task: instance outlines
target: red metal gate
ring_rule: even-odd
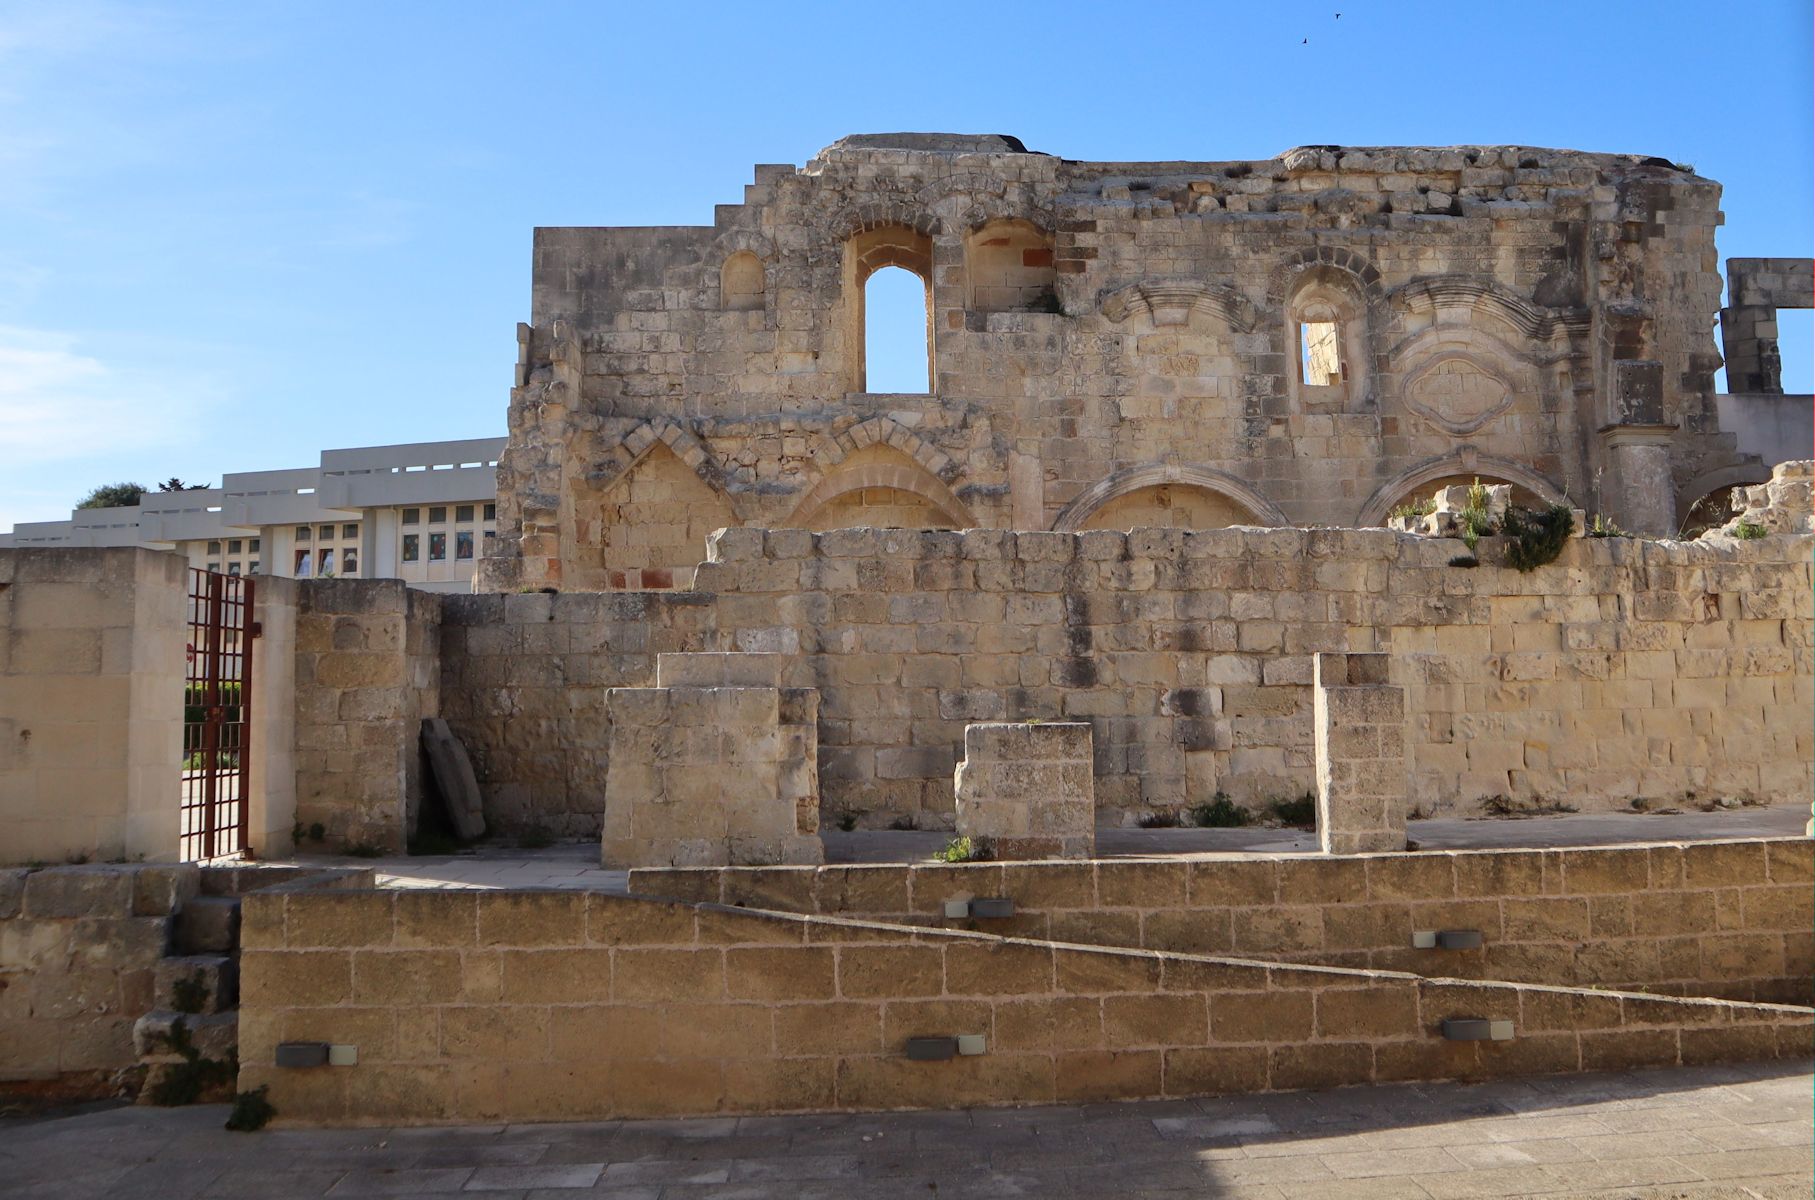
[[[249,578],[191,568],[190,579],[181,808],[181,855],[184,860],[209,859],[243,852],[247,846],[253,641],[257,631],[253,621],[254,582]]]

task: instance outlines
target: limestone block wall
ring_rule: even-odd
[[[605,866],[812,863],[822,861],[816,764],[818,696],[812,689],[702,684],[674,664],[697,656],[662,656],[662,687],[609,689],[606,699],[611,728],[604,806],[602,860]],[[702,655],[707,661],[742,656]]]
[[[1089,858],[1094,854],[1096,813],[1092,783],[1091,726],[1081,722],[1031,723],[990,722],[967,725],[964,736],[965,757],[956,768],[954,782],[956,831],[962,836],[980,839],[997,858]]]
[[[604,806],[606,688],[650,686],[658,652],[759,651],[790,655],[784,684],[820,691],[819,768],[824,817],[880,828],[904,818],[926,828],[952,827],[952,772],[969,723],[1063,719],[1091,723],[1098,819],[1110,824],[1210,800],[1219,789],[1244,804],[1313,790],[1312,655],[1321,652],[1388,652],[1405,693],[1412,804],[1424,809],[1472,815],[1485,797],[1562,800],[1585,811],[1625,807],[1635,796],[1669,804],[1723,796],[1802,802],[1815,782],[1815,711],[1809,538],[1707,539],[1693,543],[1574,538],[1557,562],[1533,572],[1449,566],[1461,544],[1376,530],[1304,529],[1053,533],[730,529],[717,536],[690,592],[444,597],[442,712],[472,750],[492,821],[506,829],[539,823],[563,835],[596,836]]]
[[[187,564],[180,555],[117,547],[117,549],[0,549],[0,863],[61,862],[71,858],[175,860],[178,846],[186,626]]]
[[[499,551],[481,567],[486,589],[678,586],[699,555],[701,525],[827,527],[868,509],[921,527],[1053,529],[1160,524],[1370,525],[1434,480],[1480,476],[1617,517],[1627,529],[1640,485],[1666,492],[1746,464],[1713,407],[1720,185],[1660,158],[1523,147],[1303,147],[1245,162],[1082,162],[1031,151],[1002,135],[888,134],[844,137],[801,167],[760,164],[741,197],[698,227],[537,229],[529,324],[520,327],[509,446],[499,462]],[[930,378],[925,393],[874,394],[866,374],[864,285],[884,265],[910,269],[926,282],[926,323],[901,332],[926,339]],[[1619,423],[1621,363],[1655,366],[1656,424],[1669,427],[1662,480],[1622,476],[1599,429]],[[1305,330],[1325,324],[1338,369],[1310,379],[1300,369]]]
[[[1803,838],[1546,850],[1431,851],[1354,857],[1225,855],[1166,862],[853,865],[755,870],[634,870],[629,885],[634,894],[906,924],[962,928],[1058,941],[1460,977],[1809,1004],[1815,964],[1815,843]],[[978,896],[1013,898],[1017,912],[1008,920],[946,921],[943,903]],[[1479,950],[1414,949],[1413,932],[1472,929],[1484,934]]]
[[[191,864],[68,866],[0,870],[0,1093],[87,1098],[117,1094],[139,1062],[133,1039],[133,1022],[154,1007],[154,968],[167,949],[172,917],[184,901],[198,892],[200,870]]]
[[[1468,1078],[1807,1055],[1812,1047],[1809,1009],[1421,978],[1409,975],[1084,947],[571,892],[274,891],[245,898],[240,1007],[240,1088],[267,1086],[281,1122],[363,1124],[595,1118],[1045,1103],[1288,1089],[1404,1079]],[[273,1064],[282,1040],[322,1040],[358,1046],[357,1066],[284,1070]],[[983,1034],[987,1053],[945,1062],[908,1062],[903,1049],[909,1036]],[[1519,1036],[1508,1043],[1446,1042],[1436,1034],[1441,1020],[1459,1016],[1514,1020]]]
[[[301,582],[295,634],[295,820],[306,832],[320,823],[326,844],[339,847],[366,846],[389,851],[401,851],[414,823],[425,785],[419,742],[420,719],[440,714],[440,595],[412,590],[397,580],[315,580]]]
[[[1404,689],[1390,685],[1389,654],[1321,654],[1314,656],[1313,671],[1316,772],[1316,827],[1323,852],[1343,854],[1405,850],[1407,780]]]

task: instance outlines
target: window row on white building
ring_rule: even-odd
[[[495,468],[506,439],[491,438],[324,451],[316,468],[227,474],[219,487],[143,495],[137,506],[75,510],[68,521],[22,523],[0,538],[0,547],[137,545],[183,552],[193,566],[234,574],[262,573],[298,577],[400,578],[427,591],[471,591],[477,566],[496,531]]]

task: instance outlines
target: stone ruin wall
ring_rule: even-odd
[[[499,466],[499,550],[483,567],[481,590],[686,587],[706,532],[721,526],[1054,528],[1382,523],[1387,509],[1441,481],[1479,477],[1518,484],[1521,500],[1564,497],[1640,531],[1663,532],[1691,500],[1698,481],[1746,464],[1715,419],[1718,185],[1661,159],[1515,147],[1425,149],[1306,147],[1254,162],[1083,163],[1025,151],[1012,138],[877,134],[840,140],[802,168],[760,165],[742,204],[720,206],[712,227],[537,229],[531,324],[522,326],[508,447]],[[862,281],[883,266],[904,266],[927,281],[934,381],[930,395],[868,394],[863,374]],[[1298,321],[1336,321],[1344,380],[1312,387],[1299,381]]]
[[[1472,814],[1486,796],[1563,801],[1588,810],[1728,797],[1804,803],[1813,781],[1810,538],[1654,543],[1628,539],[1572,539],[1558,562],[1533,572],[1449,566],[1460,543],[1377,530],[1250,529],[1061,533],[731,529],[716,535],[691,592],[447,596],[443,601],[441,706],[475,758],[492,825],[597,836],[608,768],[607,688],[652,685],[657,652],[752,651],[794,655],[784,685],[819,689],[819,771],[825,824],[951,826],[954,769],[969,722],[1081,719],[1092,723],[1099,821],[1110,825],[1208,800],[1221,789],[1243,804],[1301,795],[1313,787],[1311,672],[1316,651],[1387,652],[1407,702],[1412,801],[1423,809]]]

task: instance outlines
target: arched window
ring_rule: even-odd
[[[931,238],[904,226],[884,226],[857,234],[847,243],[845,343],[848,349],[850,390],[875,393],[930,393],[934,386],[934,360]]]
[[[765,281],[763,263],[750,251],[738,251],[726,259],[721,270],[721,308],[727,311],[761,310],[764,306]]]
[[[1366,393],[1366,364],[1365,303],[1353,280],[1344,272],[1320,267],[1307,273],[1291,296],[1286,314],[1289,343],[1294,365],[1287,370],[1291,389],[1300,411],[1337,412],[1348,410]]]
[[[865,383],[862,390],[874,393],[930,393],[930,333],[926,309],[926,284],[906,268],[886,267],[875,271],[865,283],[864,318]]]

